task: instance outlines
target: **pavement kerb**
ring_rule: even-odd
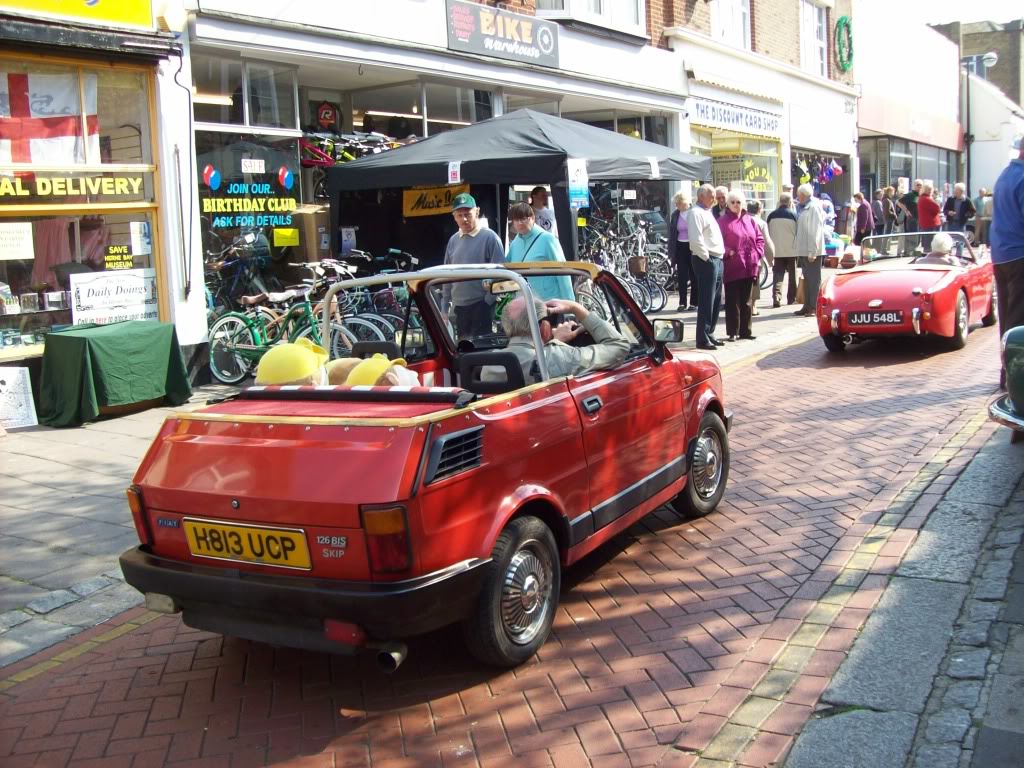
[[[0,692],[4,692],[41,674],[70,662],[91,651],[97,650],[120,637],[162,616],[153,611],[146,611],[139,616],[132,618],[88,639],[78,637],[55,646],[56,650],[68,644],[68,649],[56,653],[48,659],[32,663],[0,680]],[[103,628],[107,623],[98,625],[97,629]],[[22,664],[16,664],[11,666],[18,668]],[[32,662],[32,656],[25,662]],[[138,610],[133,608],[129,613]],[[117,616],[111,621],[116,622]]]
[[[751,765],[780,764],[836,670],[844,660],[871,608],[876,604],[924,522],[924,518],[910,520],[914,506],[957,453],[981,433],[987,438],[996,430],[983,408],[927,459],[913,477],[884,488],[859,516],[868,527],[853,551],[833,551],[808,578],[808,583],[838,567],[838,573],[822,582],[822,593],[812,607],[786,612],[792,603],[780,609],[779,618],[799,620],[799,624],[786,626],[777,639],[771,625],[746,658],[762,667],[754,669],[750,693],[727,714],[716,732],[705,730],[703,746],[683,736],[666,755],[667,761],[683,755],[692,759],[678,763],[689,768],[724,768],[747,764],[743,759],[749,756]],[[761,721],[751,727],[751,712]]]

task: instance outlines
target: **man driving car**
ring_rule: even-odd
[[[614,368],[623,362],[630,348],[630,342],[610,324],[574,301],[555,299],[544,302],[534,298],[549,378],[581,374],[589,371]],[[506,306],[500,320],[509,341],[507,349],[516,355],[522,368],[525,381],[529,384],[540,380],[525,297],[517,297]],[[481,373],[482,381],[503,381],[504,369],[486,366]],[[564,322],[552,328],[551,314],[572,314],[580,324]],[[582,347],[571,346],[570,342],[585,332],[589,333],[595,343]]]

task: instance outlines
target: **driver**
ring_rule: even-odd
[[[536,312],[540,323],[540,332],[544,345],[545,360],[550,378],[581,374],[589,371],[614,368],[623,362],[630,348],[630,342],[610,324],[574,301],[555,299],[544,302],[534,298]],[[529,383],[540,381],[538,368],[535,363],[536,353],[531,331],[525,297],[517,297],[508,304],[502,313],[501,320],[505,332],[509,339],[507,350],[514,353],[522,366],[525,380]],[[485,367],[480,374],[483,381],[502,381],[504,376],[503,368]],[[549,314],[572,314],[582,324],[578,325],[565,322],[552,329]],[[584,332],[589,332],[595,343],[584,347],[570,347],[569,343]]]
[[[912,263],[919,264],[925,264],[955,266],[960,266],[960,262],[958,258],[951,253],[954,243],[953,238],[947,233],[941,232],[933,235],[931,246],[931,252],[924,256],[918,258]]]

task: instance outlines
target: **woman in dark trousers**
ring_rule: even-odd
[[[679,296],[678,311],[696,310],[697,300],[697,284],[691,260],[691,251],[688,238],[686,210],[691,206],[691,197],[689,191],[681,191],[672,196],[676,209],[671,215],[668,228],[668,246],[667,250],[670,261],[675,265]],[[686,300],[688,289],[690,294],[690,303]]]

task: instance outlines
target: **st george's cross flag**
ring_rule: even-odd
[[[19,163],[60,166],[86,163],[86,144],[83,138],[81,101],[84,96],[89,161],[97,164],[100,160],[97,103],[97,79],[95,74],[84,74],[80,91],[78,73],[13,73],[0,70],[0,164]]]

